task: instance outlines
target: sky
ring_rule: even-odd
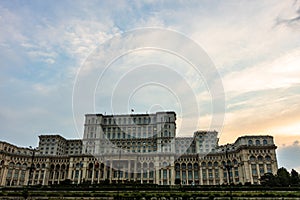
[[[199,1],[75,1],[26,1],[0,0],[0,7],[0,139],[21,146],[37,146],[39,134],[58,133],[67,138],[81,138],[85,113],[103,113],[112,114],[129,113],[132,107],[136,113],[155,112],[161,110],[174,110],[177,114],[177,135],[182,136],[191,136],[196,129],[215,129],[219,131],[220,144],[232,143],[241,135],[272,135],[278,148],[277,153],[279,165],[290,169],[294,168],[300,171],[300,159],[296,159],[300,154],[300,1],[295,0],[211,1],[207,0]]]

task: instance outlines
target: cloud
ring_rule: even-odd
[[[217,2],[205,1],[200,3],[195,2],[117,1],[119,2],[102,1],[96,2],[66,1],[56,4],[48,2],[28,4],[20,6],[6,2],[0,2],[0,49],[1,71],[0,77],[1,107],[6,109],[2,116],[4,126],[0,130],[13,141],[18,141],[7,134],[12,133],[13,137],[19,132],[35,133],[43,126],[48,128],[52,126],[59,130],[65,135],[73,131],[73,123],[69,124],[72,115],[71,104],[71,93],[77,69],[98,45],[103,43],[115,35],[131,29],[153,26],[172,29],[183,33],[202,46],[220,71],[226,89],[227,113],[222,140],[234,140],[237,136],[247,133],[270,133],[278,135],[290,131],[286,126],[290,126],[295,130],[299,130],[296,126],[299,110],[299,31],[286,26],[274,26],[277,19],[288,19],[296,21],[299,13],[293,1],[278,1],[271,2],[252,1],[240,3],[235,1]],[[210,94],[199,89],[195,95],[203,112],[199,119],[188,113],[180,117],[186,117],[188,121],[200,120],[206,129],[211,117],[207,114],[210,110]],[[145,54],[138,54],[125,64],[132,65],[140,62],[139,58],[147,57],[160,62],[164,61],[161,55]],[[85,91],[82,94],[81,113],[93,112],[93,104],[86,108],[84,103],[89,102],[93,95]],[[196,75],[191,69],[183,71],[193,89],[200,85]],[[83,90],[90,89],[91,81],[97,79],[97,74],[88,73],[89,77],[80,86]],[[10,129],[8,125],[14,119],[14,115],[6,115],[10,109],[12,113],[23,113],[17,118],[18,126]],[[184,96],[184,88],[181,82],[170,78],[179,94]],[[156,102],[159,98],[149,97],[143,101],[143,109],[148,102]],[[190,51],[191,46],[176,45],[178,51]],[[115,69],[122,74],[126,69],[121,62]],[[182,64],[176,59],[169,59],[169,65]],[[133,38],[133,42],[148,42],[146,38]],[[186,135],[191,135],[193,130],[186,129],[182,131]],[[40,116],[49,119],[56,119],[50,122],[41,121]],[[75,118],[82,125],[84,115]],[[30,121],[39,122],[24,129]],[[152,88],[148,88],[145,92],[154,93]],[[108,76],[106,80],[114,80],[114,76]],[[101,104],[103,110],[110,109],[105,105]],[[198,52],[193,52],[191,56],[197,57]],[[166,40],[160,40],[162,45]],[[167,105],[168,99],[163,100]],[[122,89],[126,90],[126,83]]]
[[[281,24],[287,25],[291,27],[295,27],[295,26],[299,28],[300,14],[300,2],[296,0],[295,0],[293,4],[291,6],[292,11],[287,12],[287,10],[279,15],[277,19],[277,25],[283,25]]]
[[[291,145],[286,146],[282,147],[279,147],[277,151],[278,161],[278,167],[284,167],[291,171],[291,169],[297,169],[295,170],[299,172],[300,170],[300,161],[298,158],[300,154],[300,148],[299,141],[297,140]]]
[[[227,93],[233,92],[242,93],[253,91],[268,90],[282,88],[287,88],[291,87],[300,83],[300,68],[298,67],[300,63],[300,49],[288,53],[274,60],[269,61],[258,64],[240,71],[235,71],[227,74],[223,79],[224,86]]]

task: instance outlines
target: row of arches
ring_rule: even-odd
[[[248,139],[248,145],[262,145],[260,144],[267,145],[268,143],[269,142],[265,139],[264,138],[261,143],[261,140],[257,139],[256,139],[254,144],[254,141],[250,139],[249,141]]]
[[[256,156],[255,155],[251,155],[249,158],[249,159],[251,162],[260,161],[265,161],[263,160],[267,161],[271,161],[271,156],[268,155],[264,156],[260,155]]]

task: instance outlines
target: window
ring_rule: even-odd
[[[176,170],[176,179],[179,179],[180,177],[180,171],[178,170]],[[151,177],[150,176],[150,178],[151,178]]]
[[[186,179],[186,171],[182,171],[182,179]]]
[[[167,179],[167,170],[163,170],[163,179]]]
[[[155,172],[151,171],[149,173],[149,178],[154,178],[154,173]]]
[[[206,179],[206,170],[204,170],[203,169],[202,174],[203,179]]]
[[[184,162],[182,165],[182,170],[185,170],[186,168],[186,164]]]
[[[268,143],[266,139],[264,139],[263,142],[264,145],[267,145]]]
[[[260,145],[260,140],[256,140],[256,145]]]
[[[194,173],[194,177],[195,179],[199,179],[198,173],[198,169],[195,169]]]
[[[272,169],[271,164],[267,164],[267,173],[272,173]]]
[[[209,178],[212,179],[213,177],[212,169],[209,169]]]
[[[188,179],[190,179],[191,181],[192,177],[192,171],[188,171]]]
[[[212,162],[208,162],[208,166],[211,167],[212,167]]]
[[[257,175],[257,171],[256,164],[252,164],[251,167],[252,171],[252,175]]]
[[[215,177],[218,178],[219,178],[219,169],[215,169]]]
[[[251,141],[250,139],[248,142],[248,145],[252,145],[253,143],[252,139]]]
[[[214,162],[214,167],[218,167],[218,162]]]
[[[235,167],[234,170],[234,176],[237,177],[239,176],[238,167]]]
[[[264,165],[263,164],[259,164],[259,169],[261,177],[264,173]]]
[[[75,173],[75,179],[79,177],[79,170],[76,170]]]

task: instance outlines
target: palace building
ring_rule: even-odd
[[[237,184],[242,183],[260,184],[260,176],[266,173],[277,173],[276,146],[271,135],[262,135],[240,136],[233,144],[218,145],[218,133],[214,131],[195,131],[192,137],[176,137],[176,112],[159,112],[151,114],[137,114],[115,115],[89,114],[85,115],[84,133],[82,139],[69,140],[59,135],[40,135],[38,147],[33,149],[15,146],[6,142],[0,142],[0,186],[43,185],[59,184],[67,180],[74,184],[87,183],[91,184],[136,182],[141,184],[148,183],[163,185],[172,185],[176,184],[189,185],[217,185],[233,183]]]

